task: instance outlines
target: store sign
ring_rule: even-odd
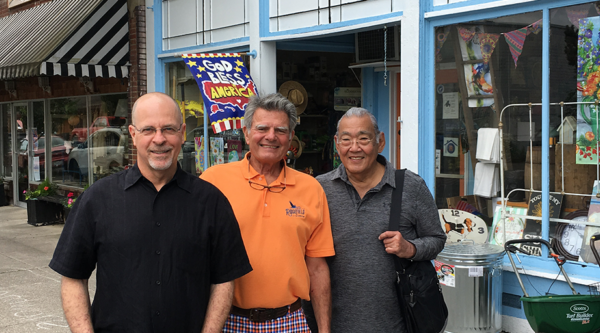
[[[443,156],[446,157],[458,157],[458,152],[459,148],[458,145],[459,141],[458,138],[452,137],[444,137],[444,151]]]
[[[204,101],[205,109],[208,113],[214,133],[219,133],[226,130],[242,128],[242,121],[247,103],[250,97],[258,94],[257,89],[239,54],[235,53],[218,53],[216,54],[183,54],[182,58],[192,73],[200,89]]]

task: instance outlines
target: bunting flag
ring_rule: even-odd
[[[458,31],[461,37],[464,41],[466,43],[467,43],[473,38],[475,34],[475,30],[474,28],[470,28],[458,27]]]
[[[449,27],[445,27],[442,29],[438,29],[438,32],[436,38],[436,55],[440,53],[441,49],[446,41],[450,31]]]
[[[245,108],[250,97],[257,94],[257,89],[242,60],[238,53],[218,53],[216,54],[184,54],[182,57],[192,73],[199,87],[204,100],[205,110],[209,113],[209,117],[214,133],[219,133],[226,130],[243,128],[241,122],[244,116]]]
[[[515,65],[515,69],[517,66],[517,61],[522,51],[523,45],[528,32],[527,26],[523,28],[509,32],[503,34],[508,45],[513,58]]]
[[[577,8],[578,9],[570,8],[566,8],[567,15],[570,22],[578,29],[579,27],[579,20],[588,16],[588,10],[589,8],[587,6],[581,9]]]
[[[481,51],[482,57],[486,65],[488,63],[492,53],[500,36],[499,34],[481,33],[478,34]]]
[[[542,19],[539,20],[533,23],[527,27],[527,35],[529,35],[531,33],[533,33],[537,35],[541,30],[542,26]]]

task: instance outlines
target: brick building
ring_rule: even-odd
[[[14,0],[0,2],[0,105],[0,156],[7,195],[13,197],[14,205],[24,205],[22,191],[48,178],[62,190],[76,191],[84,186],[133,162],[131,145],[126,129],[130,121],[131,107],[137,98],[146,92],[145,11],[142,1],[110,0]]]

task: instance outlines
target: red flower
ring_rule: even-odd
[[[581,155],[585,154],[583,152],[583,150],[579,150],[579,154]]]
[[[591,149],[591,147],[590,146],[586,146],[586,151],[590,151]]]
[[[70,198],[74,196],[74,194],[75,193],[71,192],[66,196]]]
[[[595,149],[592,150],[593,154],[597,154],[597,150]]]
[[[45,192],[46,191],[50,188],[46,186],[47,187],[44,187]]]

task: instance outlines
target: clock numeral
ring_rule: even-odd
[[[460,215],[460,211],[458,210],[453,210],[452,209],[451,214],[453,217],[458,217]]]
[[[478,233],[481,234],[485,233],[484,232],[484,228],[483,227],[479,227],[478,229]]]

